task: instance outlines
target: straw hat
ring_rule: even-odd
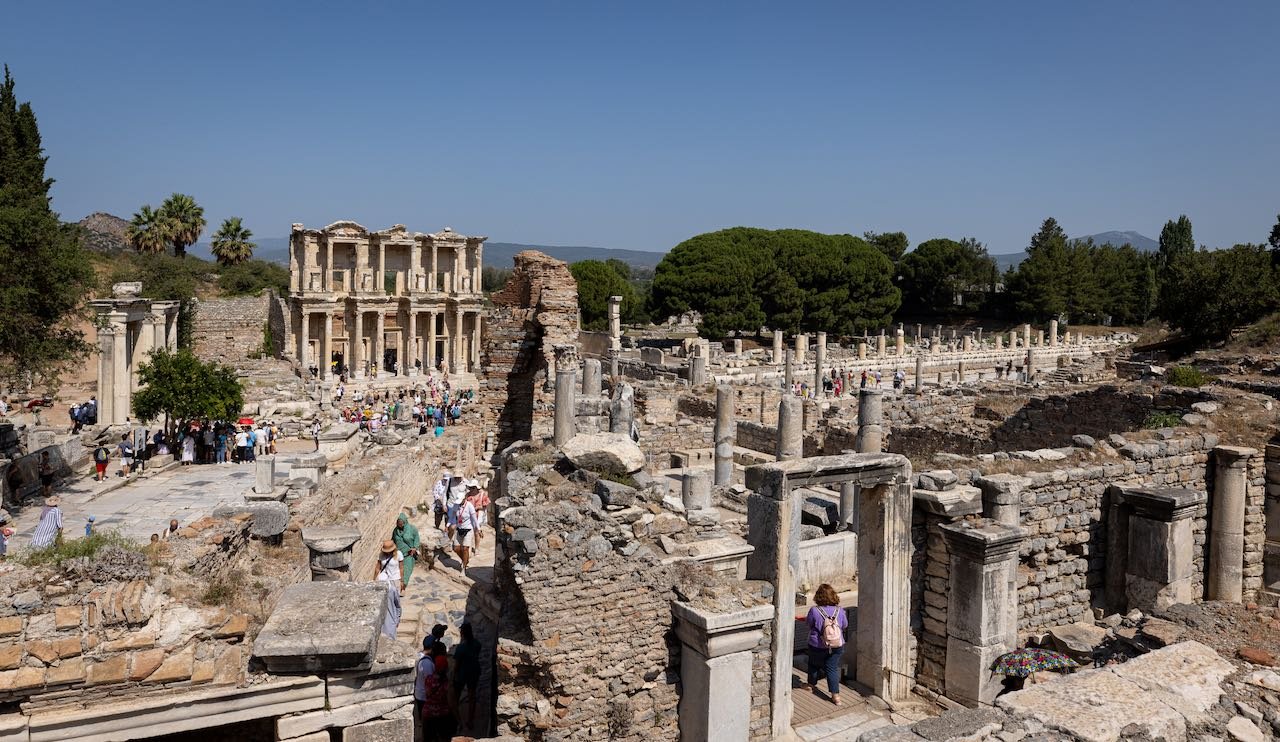
[[[396,551],[396,546],[392,540],[388,539],[383,542],[381,550],[383,554],[388,554],[392,553]]]
[[[48,506],[59,506],[61,501],[60,496],[56,495],[52,495],[46,499],[45,504]]]

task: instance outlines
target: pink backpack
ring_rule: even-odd
[[[844,636],[838,620],[840,611],[840,607],[833,607],[832,614],[828,617],[821,607],[817,609],[823,620],[823,625],[821,629],[821,636],[824,646],[829,649],[838,648],[844,646]]]

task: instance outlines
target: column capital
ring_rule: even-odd
[[[1246,465],[1247,459],[1257,454],[1257,449],[1246,447],[1219,445],[1212,449],[1217,463],[1221,465],[1236,467],[1242,467]]]
[[[578,358],[576,346],[570,344],[554,345],[554,349],[556,368],[557,372],[564,370],[575,370],[578,363]]]
[[[687,603],[677,601],[671,604],[672,614],[677,620],[676,633],[681,642],[708,658],[754,649],[763,635],[762,627],[773,619],[774,607],[770,604],[738,609],[728,612],[712,612],[701,610]]]
[[[1027,530],[1019,526],[1006,525],[987,519],[941,524],[940,529],[950,551],[953,556],[985,564],[992,564],[1016,558],[1021,543],[1027,534]]]

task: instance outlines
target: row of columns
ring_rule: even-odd
[[[138,388],[138,368],[154,349],[177,350],[176,302],[171,311],[146,313],[141,319],[130,321],[128,313],[121,311],[108,311],[98,314],[103,323],[97,332],[98,358],[98,415],[100,425],[125,424],[131,415],[131,396]]]
[[[408,247],[410,251],[410,266],[406,288],[410,291],[421,292],[476,293],[480,292],[483,242],[470,247],[475,257],[468,261],[468,246],[461,244],[453,246],[452,270],[442,275],[440,271],[439,245],[431,244],[431,272],[425,275],[419,268],[422,262],[421,243],[414,241],[379,243],[377,247],[378,271],[371,282],[364,281],[370,275],[369,244],[363,241],[355,243],[355,266],[346,291],[372,293],[384,293],[382,278],[386,272],[386,251],[388,247]],[[338,289],[334,284],[333,240],[327,240],[325,246],[325,264],[320,267],[320,283],[312,282],[307,248],[302,248],[299,266],[301,276],[305,277],[306,285],[301,288],[307,291],[333,292]]]
[[[437,330],[437,317],[443,315],[446,319],[446,343],[444,357],[451,373],[461,373],[478,366],[481,330],[481,312],[458,307],[453,311],[405,311],[406,326],[401,329],[397,356],[403,375],[417,375],[416,360],[429,370],[434,367],[436,348],[439,337]],[[365,362],[370,363],[370,368],[381,370],[386,331],[385,322],[386,313],[382,310],[358,310],[350,315],[352,321],[347,324],[347,338],[344,361],[356,379],[365,377]],[[298,336],[298,358],[304,367],[315,366],[321,379],[330,377],[330,362],[334,351],[333,316],[330,312],[311,312],[303,309]],[[316,354],[311,351],[311,317],[315,314],[323,315],[323,325]],[[374,332],[365,344],[365,316],[371,313],[376,315]],[[422,338],[417,326],[419,314],[426,315],[426,348],[422,347]],[[473,318],[469,334],[463,331],[467,315]],[[469,350],[464,352],[463,337],[470,334]],[[451,316],[453,320],[451,329],[448,320]]]

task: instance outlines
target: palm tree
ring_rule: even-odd
[[[152,209],[151,205],[143,205],[139,212],[135,213],[127,229],[127,239],[134,249],[142,253],[163,253],[170,239],[173,226],[161,210]]]
[[[232,217],[225,220],[217,232],[213,235],[211,248],[213,254],[219,263],[227,266],[239,264],[251,258],[256,245],[250,241],[252,234],[250,230],[242,226],[242,221],[240,217]]]
[[[173,230],[169,237],[173,245],[175,257],[185,257],[186,247],[197,241],[206,224],[203,214],[203,208],[199,206],[191,196],[174,192],[162,205],[160,210],[166,218],[173,222]]]

